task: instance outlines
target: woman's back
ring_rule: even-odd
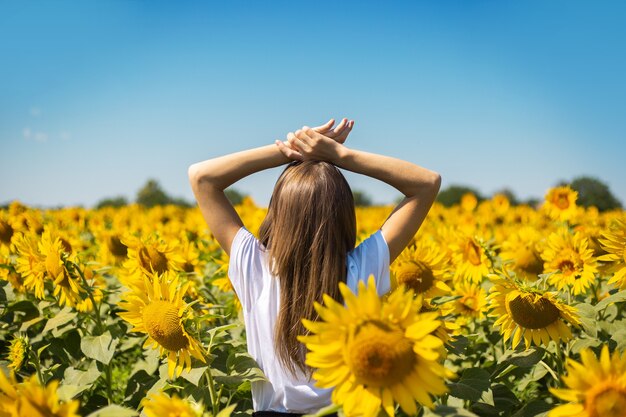
[[[339,300],[338,282],[345,280],[349,288],[356,290],[358,280],[366,280],[371,273],[376,277],[379,295],[389,290],[389,265],[414,237],[434,200],[441,182],[437,173],[400,159],[350,149],[343,145],[354,124],[345,119],[335,128],[332,118],[327,124],[313,129],[306,127],[288,135],[286,141],[210,159],[190,166],[188,173],[192,187],[202,213],[211,231],[220,245],[231,257],[229,276],[243,305],[249,351],[267,375],[268,383],[253,383],[254,411],[314,412],[330,403],[328,391],[316,390],[306,375],[309,371],[304,362],[306,350],[296,337],[305,333],[301,318],[315,319],[314,301],[321,302],[323,293]],[[353,200],[349,187],[337,167],[375,178],[394,187],[405,196],[382,225],[380,230],[354,250],[355,233]],[[289,163],[276,185],[266,220],[260,231],[261,244],[243,228],[243,223],[225,195],[224,190],[239,180],[256,172]],[[283,194],[284,185],[286,198],[277,203],[273,197]],[[300,166],[305,169],[289,169]]]
[[[248,351],[257,362],[266,375],[268,382],[256,382],[252,384],[252,395],[255,410],[271,410],[283,412],[312,413],[329,404],[331,390],[314,388],[314,381],[299,369],[294,374],[282,366],[274,346],[274,330],[280,306],[280,280],[271,273],[268,261],[268,252],[248,230],[242,227],[236,235],[232,243],[229,270],[229,276],[242,305],[247,337]],[[380,229],[349,253],[346,260],[347,274],[346,283],[351,290],[356,291],[359,280],[366,280],[370,275],[374,275],[378,293],[382,295],[389,290],[389,250]]]

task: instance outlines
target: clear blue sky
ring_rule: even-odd
[[[4,1],[0,3],[0,204],[17,198],[27,204],[45,206],[81,204],[91,206],[104,196],[123,195],[131,199],[148,178],[156,178],[169,194],[192,199],[185,172],[189,164],[218,155],[270,143],[305,124],[316,125],[332,117],[351,117],[357,122],[347,145],[403,158],[441,172],[445,184],[468,184],[487,194],[508,186],[521,197],[540,196],[557,182],[588,174],[606,181],[621,201],[626,204],[626,53],[626,3],[617,1],[441,1],[419,2],[347,1],[271,1],[169,2],[107,1]],[[266,205],[278,171],[272,170],[244,180],[236,186]],[[353,188],[366,190],[377,202],[389,202],[398,195],[391,187],[351,174]]]

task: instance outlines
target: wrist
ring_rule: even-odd
[[[350,159],[352,152],[352,150],[342,144],[338,144],[337,149],[337,156],[335,160],[331,161],[333,164],[339,167],[343,167],[346,161]]]

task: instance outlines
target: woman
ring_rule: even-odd
[[[314,128],[305,127],[287,135],[287,141],[235,153],[193,164],[189,169],[190,182],[202,213],[216,240],[230,256],[229,277],[242,304],[249,352],[263,370],[269,381],[252,383],[253,406],[257,415],[303,414],[312,413],[330,404],[330,390],[316,388],[311,377],[311,370],[305,363],[306,348],[297,341],[297,336],[306,333],[300,321],[304,317],[315,321],[314,301],[321,302],[324,292],[339,300],[338,282],[343,281],[355,292],[359,281],[374,275],[378,291],[381,295],[389,290],[389,265],[409,243],[421,225],[438,192],[441,180],[439,174],[403,160],[348,148],[344,144],[355,123],[344,118],[336,128],[332,118],[327,124]],[[354,204],[350,187],[337,167],[378,179],[396,188],[405,196],[377,231],[355,248],[356,234]],[[224,193],[225,189],[249,174],[289,163],[276,183],[266,217],[261,226],[258,240],[248,231]]]

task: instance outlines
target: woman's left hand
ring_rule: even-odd
[[[306,126],[299,130],[294,133],[290,131],[287,136],[287,141],[283,142],[278,140],[275,142],[281,152],[287,157],[294,160],[319,160],[333,162],[338,161],[341,156],[341,152],[344,147],[344,145],[336,140],[328,137],[319,133],[315,130]]]

